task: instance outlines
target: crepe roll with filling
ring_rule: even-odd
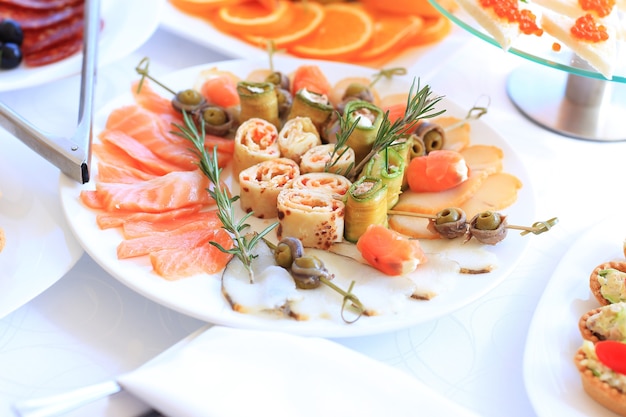
[[[343,200],[352,183],[345,177],[338,174],[323,172],[313,172],[300,175],[291,183],[291,188],[302,189],[308,189],[329,194],[335,198]]]
[[[237,90],[240,100],[240,107],[239,122],[242,123],[252,118],[260,118],[266,120],[277,128],[280,126],[278,98],[275,85],[267,82],[258,82],[240,81],[237,85]]]
[[[322,144],[312,148],[303,154],[300,163],[300,170],[302,174],[313,172],[329,172],[344,175],[355,165],[355,155],[353,150],[349,147],[345,147],[340,149],[335,149],[335,144]]]
[[[286,237],[293,237],[301,240],[303,246],[312,248],[327,249],[337,242],[341,242],[344,232],[344,224],[345,206],[343,202],[334,198],[330,194],[308,189],[286,188],[279,193],[277,202],[278,216],[280,222],[277,233],[279,240]]]
[[[277,128],[272,124],[261,118],[252,118],[241,124],[236,131],[232,166],[233,168],[233,174],[237,179],[240,172],[245,169],[260,162],[273,159],[280,156],[280,150],[277,142],[278,136]]]
[[[299,164],[301,160],[302,155],[311,148],[322,144],[319,133],[317,129],[309,117],[299,117],[299,116],[287,121],[279,132],[278,139],[279,148],[282,156],[292,159]]]
[[[244,170],[239,174],[240,192],[240,204],[242,209],[247,213],[252,212],[255,217],[262,218],[273,218],[277,216],[277,198],[279,193],[283,188],[288,187],[293,180],[299,176],[299,167],[295,162],[287,158],[277,158],[256,164]]]

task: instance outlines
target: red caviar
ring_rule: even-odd
[[[492,8],[495,14],[500,18],[512,23],[517,23],[522,33],[527,34],[534,34],[540,37],[543,33],[543,29],[539,28],[536,22],[536,17],[529,9],[519,9],[519,0],[480,0],[480,5],[484,8]]]
[[[615,5],[616,1],[614,0],[579,0],[579,3],[582,9],[586,11],[594,11],[600,17],[604,17],[610,14]]]
[[[596,23],[596,22],[592,15],[588,13],[577,19],[575,25],[571,28],[571,32],[574,37],[585,41],[594,42],[599,42],[606,41],[609,37],[605,26]]]
[[[559,42],[554,42],[552,45],[552,50],[556,52],[559,52],[561,49],[561,44],[557,43]]]

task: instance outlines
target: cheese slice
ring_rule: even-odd
[[[607,41],[599,42],[588,42],[573,37],[570,30],[575,24],[575,18],[563,15],[553,11],[545,10],[542,14],[541,21],[541,25],[544,30],[559,41],[564,44],[606,78],[611,79],[615,69],[617,61],[617,32],[615,23],[618,15],[612,14],[604,19],[597,19],[606,27],[609,37]]]

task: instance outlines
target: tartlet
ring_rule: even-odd
[[[613,387],[596,376],[591,369],[586,366],[587,356],[583,346],[576,353],[574,360],[575,364],[579,371],[584,391],[594,400],[604,407],[614,412],[623,417],[626,417],[626,394],[618,389]]]
[[[578,323],[580,332],[583,339],[591,341],[594,344],[601,340],[617,340],[622,341],[626,340],[626,332],[624,329],[624,315],[626,315],[626,302],[620,302],[592,309],[581,316]],[[596,325],[588,320],[594,316],[596,316]],[[600,316],[595,315],[604,314],[604,317]]]
[[[626,261],[609,261],[596,266],[590,275],[589,283],[591,292],[597,300],[601,305],[608,305],[613,302],[603,296],[601,289],[601,284],[599,280],[599,273],[604,270],[609,269],[615,269],[622,272],[626,273]],[[626,301],[625,299],[619,301]]]

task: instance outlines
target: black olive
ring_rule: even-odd
[[[15,68],[20,65],[23,57],[22,52],[18,44],[12,43],[5,43],[0,45],[0,69],[11,69]]]
[[[20,25],[15,21],[11,19],[5,19],[0,22],[0,42],[5,43],[13,43],[17,45],[21,45],[23,41],[23,32]]]

